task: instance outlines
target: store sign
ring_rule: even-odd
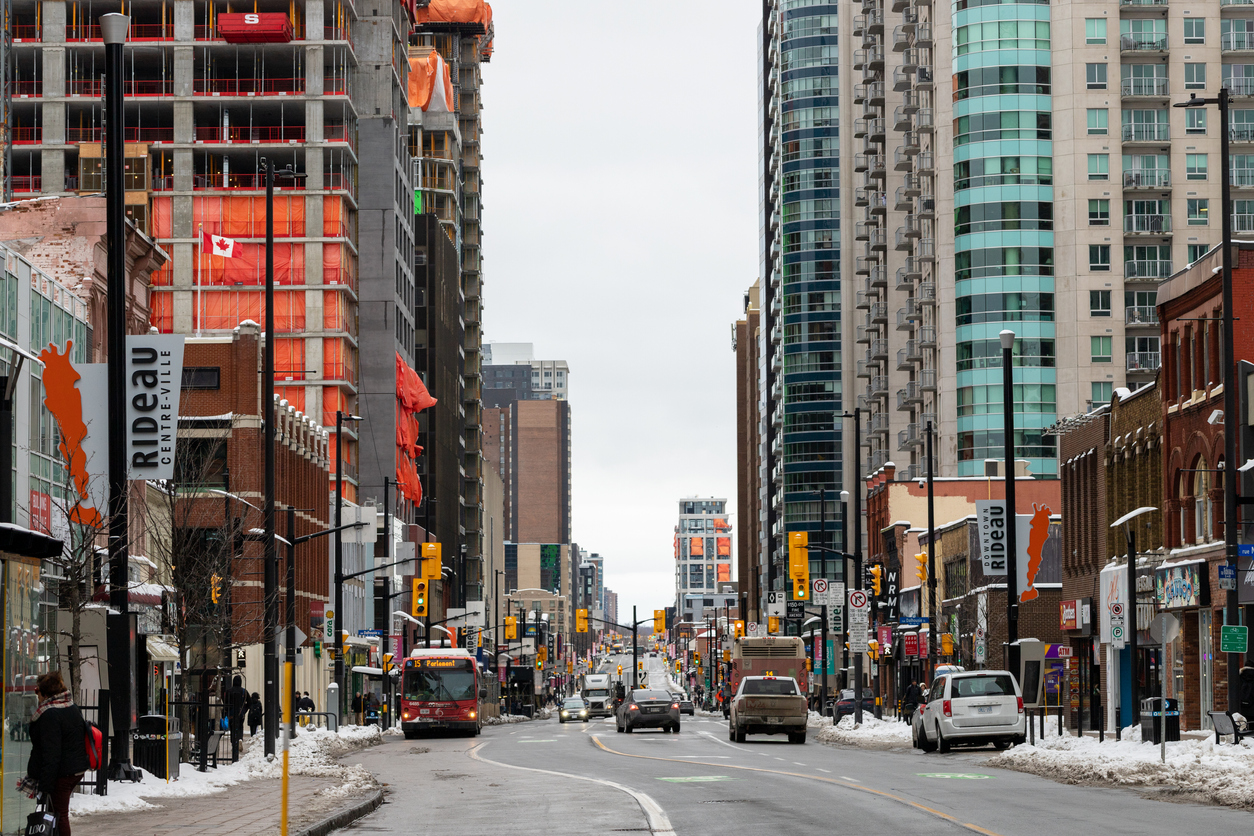
[[[1005,576],[1008,571],[1008,516],[1005,500],[977,500],[975,504],[983,570],[986,576]]]
[[[903,635],[903,655],[907,657],[917,657],[919,650],[919,638],[917,633],[907,633]]]
[[[1061,630],[1078,630],[1080,622],[1079,609],[1079,600],[1068,600],[1060,603],[1060,620],[1059,625]]]
[[[1204,561],[1187,564],[1159,567],[1155,571],[1156,599],[1162,607],[1168,609],[1193,608],[1209,605],[1209,587],[1208,564]]]
[[[1254,604],[1254,555],[1242,555],[1238,557],[1237,566],[1236,587],[1238,594],[1238,601],[1240,605]]]
[[[127,458],[131,479],[173,479],[175,442],[177,435],[184,349],[184,337],[180,335],[148,335],[126,336],[126,382]]]

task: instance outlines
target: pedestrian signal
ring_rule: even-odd
[[[779,633],[779,623],[780,619],[778,617],[768,616],[768,633],[773,635]]]
[[[928,553],[925,551],[915,555],[917,563],[916,577],[923,583],[927,582],[928,576]]]

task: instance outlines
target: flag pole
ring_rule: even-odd
[[[201,283],[201,264],[203,257],[203,222],[198,225],[198,233],[196,245],[197,249],[196,270],[196,285],[197,295],[196,302],[197,318],[196,337],[202,336],[203,320],[203,289]]]

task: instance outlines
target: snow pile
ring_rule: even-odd
[[[1127,786],[1152,786],[1178,796],[1254,810],[1254,742],[1245,739],[1239,746],[1228,744],[1216,745],[1214,737],[1167,743],[1165,764],[1160,761],[1160,746],[1140,742],[1139,726],[1125,730],[1121,742],[1110,739],[1103,743],[1092,737],[1048,736],[1032,745],[1020,745],[987,761],[988,765],[1032,773],[1070,784],[1109,784]]]
[[[483,725],[499,725],[512,724],[530,721],[532,718],[523,715],[505,714],[495,717],[485,717],[483,720]]]
[[[282,773],[281,747],[273,761],[265,760],[263,745],[254,745],[234,764],[224,763],[217,769],[202,773],[189,763],[181,764],[179,779],[168,782],[146,773],[142,783],[110,782],[107,796],[73,794],[71,801],[71,815],[76,818],[103,812],[119,812],[156,808],[148,799],[199,797],[223,792],[231,786],[255,779],[279,779]],[[336,760],[347,754],[382,742],[383,734],[377,726],[344,726],[336,734],[323,728],[300,728],[289,750],[290,775],[331,778],[342,781],[338,786],[329,787],[320,793],[320,798],[345,798],[360,795],[378,786],[372,775],[360,765],[347,766]]]
[[[810,734],[820,742],[845,744],[862,748],[887,749],[912,746],[911,725],[895,720],[881,720],[868,713],[864,714],[862,724],[856,726],[853,715],[847,715],[835,726],[831,725],[830,718],[822,717],[814,712],[810,712],[807,726]]]

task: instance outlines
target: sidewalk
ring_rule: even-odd
[[[159,808],[117,813],[104,813],[72,819],[73,827],[96,836],[164,836],[185,833],[200,836],[259,836],[279,833],[280,789],[278,780],[259,780],[238,785],[218,794],[200,797],[156,798],[152,800]],[[289,833],[293,836],[322,836],[374,810],[382,801],[382,788],[375,788],[363,794],[345,797],[334,793],[340,782],[326,778],[295,777],[291,779]]]

